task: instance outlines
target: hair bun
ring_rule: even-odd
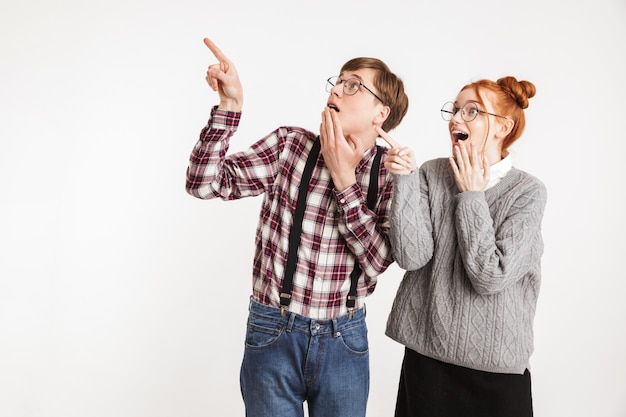
[[[511,96],[522,109],[526,109],[528,106],[528,100],[534,96],[536,91],[534,84],[528,81],[518,81],[515,77],[507,76],[497,80],[497,84],[506,92]]]

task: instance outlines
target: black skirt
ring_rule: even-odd
[[[523,375],[485,372],[450,364],[426,357],[406,348],[401,373],[395,415],[399,417],[532,417],[531,377],[527,369]]]

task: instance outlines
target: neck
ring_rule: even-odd
[[[484,154],[490,166],[495,164],[501,161],[509,153],[500,149],[487,149]]]
[[[366,150],[372,147],[376,142],[377,137],[369,137],[362,140],[363,145]]]
[[[377,140],[379,136],[378,132],[376,131],[374,127],[371,128],[362,132],[361,136],[356,135],[362,140],[363,145],[365,149],[368,149],[375,145]]]

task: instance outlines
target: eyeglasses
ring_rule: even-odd
[[[442,118],[446,121],[450,121],[459,110],[461,111],[461,116],[464,121],[469,122],[473,121],[477,116],[480,113],[486,114],[502,118],[507,119],[507,117],[487,112],[479,109],[477,103],[471,102],[466,103],[462,108],[456,107],[453,102],[445,102],[440,111]]]
[[[356,94],[361,86],[373,95],[380,101],[384,104],[383,100],[370,89],[366,86],[357,78],[352,78],[345,80],[337,76],[334,76],[327,79],[326,86],[326,91],[330,93],[333,87],[339,84],[343,84],[343,90],[344,94],[351,96]]]

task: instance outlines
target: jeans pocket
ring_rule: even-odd
[[[342,330],[339,337],[345,349],[350,353],[356,355],[363,355],[368,353],[369,345],[368,347],[367,329],[364,323],[363,325],[356,326]]]
[[[265,317],[249,315],[245,341],[246,348],[265,348],[270,346],[278,340],[282,333],[284,328],[283,323]]]

